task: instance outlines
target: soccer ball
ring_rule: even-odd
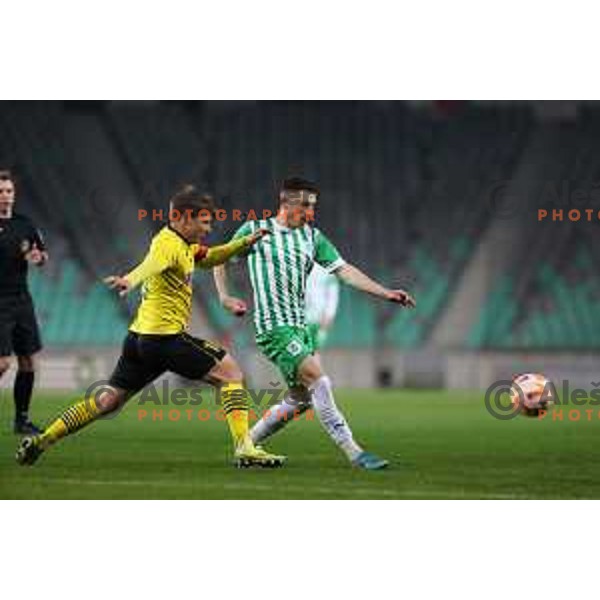
[[[543,374],[536,374],[528,373],[515,376],[510,389],[511,402],[515,410],[519,409],[522,415],[532,417],[538,417],[541,410],[547,410],[548,406],[554,399],[554,391],[549,380]]]

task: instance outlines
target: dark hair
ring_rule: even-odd
[[[0,180],[3,181],[9,181],[13,182],[13,185],[15,183],[15,179],[12,173],[9,169],[0,169]]]
[[[197,191],[195,185],[187,184],[180,189],[170,200],[170,210],[176,210],[182,213],[189,210],[193,211],[197,216],[203,210],[208,210],[212,214],[216,209],[214,198],[209,194]]]
[[[317,184],[309,180],[299,177],[290,177],[282,181],[278,198],[278,206],[280,206],[282,202],[282,194],[291,191],[307,191],[315,194],[318,196],[320,192]]]
[[[305,190],[314,193],[318,195],[320,193],[317,185],[313,182],[303,178],[299,177],[291,177],[283,180],[281,187],[281,191],[303,191]]]

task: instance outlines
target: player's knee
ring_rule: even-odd
[[[6,372],[10,367],[10,358],[8,357],[0,357],[0,376]]]
[[[308,356],[301,364],[298,370],[298,375],[301,382],[304,386],[310,386],[323,376],[323,372],[319,363],[313,356]]]
[[[21,356],[17,356],[18,371],[33,372],[36,370],[37,363],[35,355],[25,355]]]
[[[226,355],[223,359],[218,366],[218,372],[222,381],[225,382],[241,381],[243,378],[243,374],[241,369],[237,363],[230,355]]]

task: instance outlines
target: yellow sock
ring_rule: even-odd
[[[100,412],[97,407],[94,398],[81,401],[65,410],[62,414],[47,427],[41,435],[40,440],[42,446],[46,447],[56,442],[67,435],[77,432],[89,423],[96,419]]]
[[[227,420],[233,441],[236,448],[243,442],[247,440],[249,427],[248,422],[248,406],[247,393],[241,382],[230,382],[222,386],[221,391],[221,398],[223,407]]]

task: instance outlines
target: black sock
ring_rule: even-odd
[[[16,420],[26,420],[28,416],[29,407],[33,389],[35,375],[33,371],[24,371],[18,370],[16,376],[14,383],[14,389],[15,415]]]

